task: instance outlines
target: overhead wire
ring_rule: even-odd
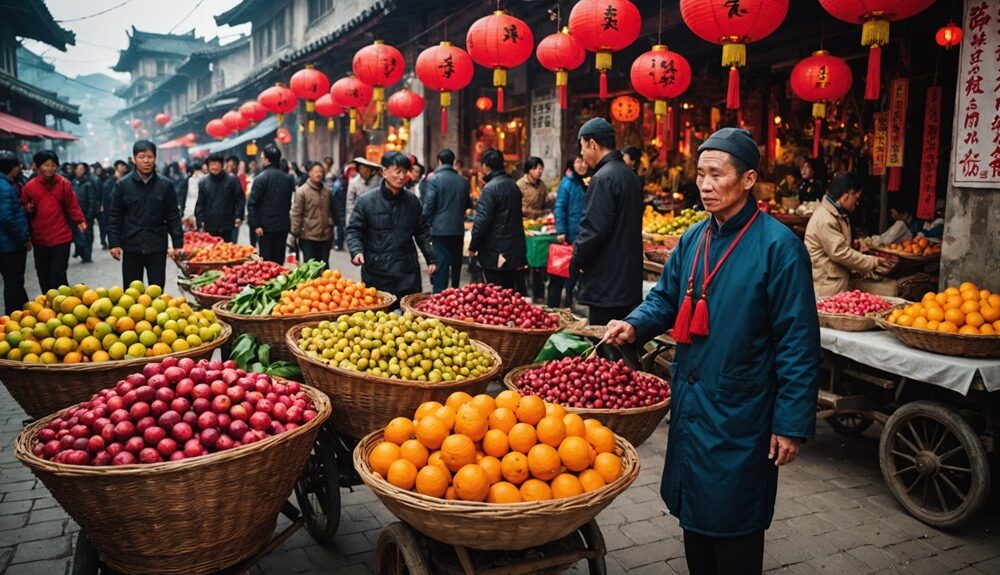
[[[126,0],[118,4],[92,14],[80,17],[68,19],[54,20],[59,23],[68,23],[81,21],[96,17],[107,13],[131,3],[134,0]]]

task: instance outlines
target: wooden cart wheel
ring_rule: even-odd
[[[990,478],[987,456],[981,440],[964,419],[943,403],[928,401],[916,401],[904,405],[894,412],[885,425],[880,439],[879,456],[883,477],[896,499],[914,516],[928,525],[940,528],[952,528],[960,525],[972,517],[985,504],[989,494]]]
[[[827,424],[836,432],[843,435],[852,436],[858,436],[865,432],[874,422],[873,419],[862,414],[858,413],[844,413],[842,414],[835,414],[826,418]]]
[[[374,566],[374,575],[427,575],[431,573],[423,548],[420,544],[419,537],[409,526],[402,522],[394,522],[383,529],[378,538],[375,549]]]
[[[71,575],[98,575],[100,572],[100,565],[99,552],[82,530],[78,532],[76,540]]]
[[[339,525],[341,505],[340,480],[335,444],[339,440],[329,423],[325,423],[321,428],[302,474],[295,484],[295,493],[297,502],[306,522],[307,529],[317,542],[326,546],[332,545]]]
[[[605,558],[606,550],[605,542],[601,531],[595,519],[592,519],[578,530],[582,534],[588,550],[596,553],[596,556],[587,559],[589,571],[592,575],[606,575],[607,571]]]

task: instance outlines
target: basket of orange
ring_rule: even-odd
[[[184,274],[188,276],[196,276],[210,270],[222,269],[227,266],[232,266],[248,261],[256,252],[256,248],[248,245],[244,245],[227,242],[219,242],[212,244],[200,244],[195,247],[174,253],[173,258],[175,262]]]
[[[883,246],[872,248],[878,251],[894,255],[907,259],[926,261],[939,257],[941,250],[941,243],[931,242],[926,238],[922,237],[917,237],[898,243],[894,243]]]
[[[879,325],[891,333],[907,346],[941,354],[970,357],[1000,357],[1000,295],[979,287],[971,282],[964,282],[958,287],[950,287],[939,293],[927,292],[920,302],[882,313],[877,320]]]
[[[632,445],[593,418],[586,420],[536,396],[522,396],[509,389],[494,397],[453,393],[444,402],[424,402],[413,413],[413,418],[396,417],[384,428],[367,435],[354,450],[353,463],[360,476],[391,512],[420,532],[443,543],[485,550],[518,550],[542,545],[565,537],[592,519],[633,483],[639,472],[639,458]]]

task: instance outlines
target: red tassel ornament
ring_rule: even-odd
[[[822,118],[814,118],[814,134],[813,141],[812,158],[819,158],[820,143],[822,127]]]
[[[599,96],[602,100],[608,98],[608,82],[607,75],[606,71],[601,71],[600,75],[599,86]]]
[[[504,88],[500,85],[497,89],[497,112],[501,113],[504,112]]]
[[[692,298],[690,289],[684,298],[677,314],[673,330],[671,335],[677,343],[686,344],[691,344],[692,340],[690,332],[692,317]]]
[[[707,302],[703,293],[696,305],[691,323],[690,330],[691,335],[695,335],[703,337],[709,335],[709,318]]]
[[[440,122],[441,126],[441,134],[446,136],[447,130],[448,111],[446,107],[442,107],[441,110]]]
[[[872,44],[870,48],[867,69],[865,97],[866,100],[878,100],[880,97],[881,71],[881,47],[877,44]]]
[[[738,68],[735,66],[730,67],[727,95],[727,108],[732,109],[740,109],[740,81]]]

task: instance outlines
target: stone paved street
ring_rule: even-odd
[[[821,422],[816,440],[806,445],[798,461],[781,471],[775,520],[767,534],[764,568],[773,573],[827,573],[831,574],[900,573],[927,575],[941,573],[1000,574],[1000,506],[996,495],[978,520],[958,531],[948,533],[929,528],[906,514],[889,494],[879,471],[876,451],[880,426],[874,426],[859,438],[841,437]],[[25,415],[4,390],[0,392],[0,570],[11,575],[69,573],[77,525],[65,515],[38,480],[13,457],[13,444]],[[658,487],[666,439],[666,423],[639,449],[643,468],[636,483],[598,517],[608,549],[608,573],[654,574],[686,573],[680,529],[659,498]],[[361,487],[343,493],[342,520],[334,548],[318,547],[303,528],[261,562],[251,572],[261,574],[323,573],[358,574],[371,572],[374,546],[381,529],[395,520],[368,489]],[[96,251],[94,264],[71,263],[69,279],[97,285],[120,283],[119,268],[105,252]],[[334,252],[333,266],[357,275],[343,252]],[[37,293],[37,285],[29,258],[29,293]],[[586,572],[585,565],[577,565],[575,572]],[[168,292],[175,293],[175,285],[167,285]]]

